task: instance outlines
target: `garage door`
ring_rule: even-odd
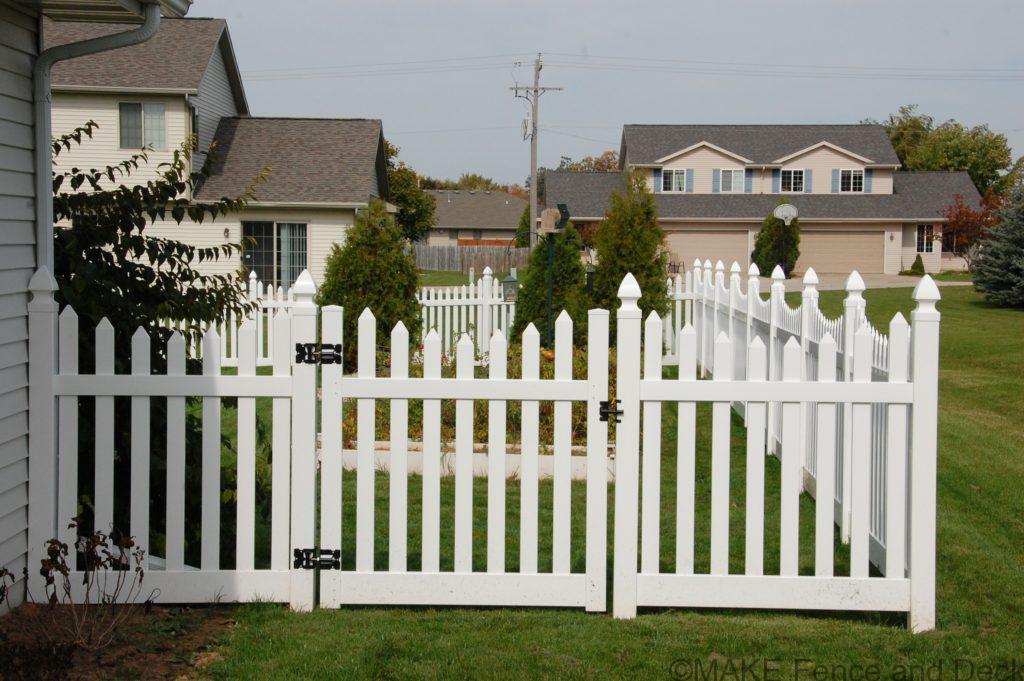
[[[713,264],[720,259],[728,269],[734,261],[739,263],[745,272],[749,262],[748,237],[747,231],[703,230],[699,231],[668,232],[666,242],[671,252],[670,260],[691,267],[695,257],[702,260],[710,259]]]
[[[819,273],[848,273],[853,270],[863,273],[880,273],[884,271],[884,233],[880,231],[868,231],[856,232],[852,231],[816,232],[802,231],[800,237],[800,255],[796,268],[799,273],[811,266]]]

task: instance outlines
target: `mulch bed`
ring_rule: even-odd
[[[235,623],[233,608],[224,606],[186,607],[153,606],[147,613],[141,609],[123,626],[109,645],[97,651],[67,646],[61,621],[71,615],[67,608],[27,604],[0,618],[0,679],[36,679],[47,678],[70,679],[122,678],[173,679],[197,675],[202,667],[218,656],[212,649],[217,638],[224,635]]]

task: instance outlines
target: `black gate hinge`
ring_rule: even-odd
[[[310,343],[296,343],[295,348],[295,363],[312,364],[342,364],[342,346],[338,344]]]
[[[294,560],[293,565],[294,569],[318,569],[341,570],[340,560],[341,551],[337,549],[319,549],[319,556],[316,548],[295,548],[293,551]]]
[[[620,416],[624,413],[622,410],[616,409],[617,403],[616,399],[611,401],[601,401],[599,413],[601,422],[609,422],[609,418],[610,416],[614,417],[613,423],[620,423]]]

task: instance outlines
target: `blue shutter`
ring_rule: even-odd
[[[693,193],[693,178],[694,170],[691,168],[686,169],[685,187],[685,191],[689,193]]]
[[[804,193],[812,193],[813,189],[813,173],[812,169],[804,169]]]
[[[744,188],[744,193],[752,193],[753,175],[753,169],[745,169]]]
[[[654,170],[654,185],[653,189],[654,193],[658,193],[662,191],[662,169],[658,168]]]
[[[863,189],[864,193],[872,193],[872,181],[873,169],[865,169],[864,174],[864,178]]]
[[[832,193],[839,193],[840,189],[840,169],[833,169],[832,172],[832,188],[831,186]]]
[[[772,193],[781,193],[781,171],[778,169],[772,169]]]
[[[712,186],[712,193],[719,193],[721,189],[721,169],[713,169]]]

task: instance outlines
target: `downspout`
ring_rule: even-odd
[[[51,70],[57,62],[141,43],[151,39],[158,31],[161,19],[161,10],[158,0],[141,0],[145,3],[143,24],[132,30],[78,42],[56,46],[43,51],[37,57],[33,71],[35,113],[36,195],[36,245],[37,267],[45,266],[53,272],[53,214],[52,191]]]

